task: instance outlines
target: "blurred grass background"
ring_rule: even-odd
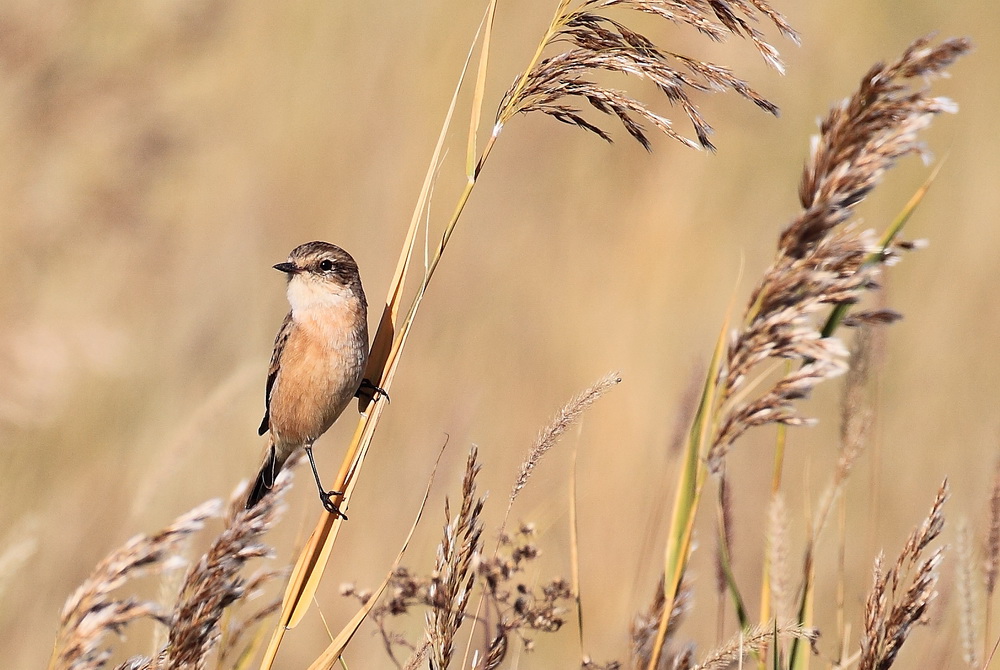
[[[907,317],[888,331],[876,441],[849,485],[848,612],[858,622],[876,551],[894,555],[947,474],[954,494],[945,515],[981,527],[997,449],[1000,312],[996,307],[1000,153],[996,149],[1000,11],[980,2],[778,3],[804,39],[800,48],[771,34],[788,64],[785,78],[768,70],[745,42],[716,45],[680,29],[660,41],[679,52],[729,65],[783,110],[776,120],[731,95],[701,98],[719,154],[696,153],[660,137],[651,156],[618,131],[614,146],[540,116],[519,118],[504,131],[423,307],[319,602],[335,630],[355,606],[337,596],[337,579],[372,585],[381,579],[412,520],[439,445],[451,441],[425,522],[405,563],[427,571],[439,534],[441,497],[457,488],[469,443],[481,446],[488,519],[499,520],[518,465],[539,429],[565,400],[612,368],[625,380],[542,465],[514,511],[542,529],[539,580],[568,572],[567,487],[571,448],[578,448],[585,651],[598,659],[625,658],[629,620],[649,602],[658,575],[675,466],[669,452],[683,395],[708,357],[734,290],[738,306],[771,259],[778,233],[795,213],[798,176],[816,120],[878,59],[895,58],[913,38],[931,32],[972,37],[977,50],[934,89],[959,101],[960,115],[936,120],[927,144],[948,162],[907,230],[932,244],[888,273],[888,300]],[[481,15],[480,2],[240,4],[223,0],[52,2],[9,0],[0,7],[0,431],[0,543],[15,557],[0,573],[0,648],[10,667],[38,667],[49,652],[60,606],[99,559],[136,532],[151,532],[206,498],[225,495],[259,466],[263,383],[273,337],[287,308],[282,277],[269,268],[300,242],[323,238],[349,249],[359,262],[375,320],[451,90]],[[729,462],[736,504],[735,567],[755,607],[773,433],[762,430],[739,442]],[[809,404],[821,426],[791,431],[787,476],[793,511],[814,504],[836,458],[837,384]],[[493,106],[532,53],[553,6],[519,0],[501,4],[488,94]],[[716,639],[710,517],[694,565],[697,608],[679,635],[710,647]],[[882,228],[923,181],[928,169],[913,160],[898,167],[862,210],[867,224]],[[287,560],[319,514],[314,491],[303,470],[282,528],[270,538]],[[431,210],[438,218],[451,212],[464,160],[464,121],[458,124]],[[325,645],[322,621],[314,614],[288,637],[287,667],[301,667]],[[579,657],[574,633],[542,638],[524,667],[572,664]],[[958,662],[953,636],[916,633],[899,662],[923,652]],[[323,438],[318,453],[323,469],[332,473],[355,423],[346,419]],[[352,648],[364,667],[384,667],[379,640],[363,634]],[[832,622],[832,579],[818,593],[819,625]],[[942,632],[954,629],[947,563]],[[656,94],[631,81],[619,83],[652,102]],[[802,516],[793,518],[795,540],[802,540]],[[136,653],[151,651],[132,635]]]

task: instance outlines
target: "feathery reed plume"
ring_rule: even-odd
[[[541,458],[555,445],[568,428],[574,424],[589,407],[621,381],[619,374],[615,372],[607,374],[571,400],[562,408],[554,419],[540,434],[521,467],[512,489],[508,504],[508,514],[519,493],[524,487]]]
[[[956,580],[959,602],[959,627],[963,660],[969,668],[976,669],[981,667],[978,654],[979,647],[976,641],[976,632],[978,628],[976,598],[973,576],[974,569],[971,534],[966,520],[962,519],[959,523],[956,552],[957,556],[956,571]]]
[[[922,524],[910,536],[894,566],[883,573],[884,558],[880,555],[875,561],[874,585],[866,603],[864,629],[858,668],[862,670],[887,670],[893,663],[899,650],[911,631],[913,625],[927,622],[927,611],[929,604],[937,595],[935,589],[939,578],[938,569],[943,556],[943,548],[937,548],[927,559],[922,559],[923,550],[940,534],[944,523],[943,506],[948,496],[948,486],[946,480],[939,489],[929,514]]]
[[[689,147],[715,149],[709,139],[712,129],[691,99],[692,93],[731,90],[772,114],[777,114],[777,107],[726,68],[658,48],[652,39],[603,14],[609,7],[653,15],[676,24],[691,27],[712,40],[721,41],[732,35],[750,39],[768,65],[783,73],[778,52],[753,25],[762,16],[775,25],[784,36],[797,41],[796,34],[782,16],[764,0],[712,0],[584,0],[574,7],[571,0],[562,0],[529,68],[517,77],[503,97],[497,113],[493,136],[516,114],[537,111],[611,141],[608,132],[586,120],[573,100],[584,102],[599,112],[616,118],[630,135],[649,151],[651,145],[642,122]],[[692,125],[698,140],[697,144],[673,129],[670,120],[652,111],[648,106],[625,93],[596,83],[594,76],[600,71],[632,75],[651,81],[672,105],[680,106]],[[541,60],[542,52],[562,42],[571,46],[555,55]]]
[[[260,573],[248,581],[240,575],[248,561],[270,555],[271,549],[259,539],[276,521],[280,514],[280,503],[291,479],[279,477],[274,489],[259,505],[250,510],[245,510],[241,500],[245,487],[241,486],[234,493],[229,503],[223,532],[216,538],[197,564],[191,567],[183,585],[171,620],[167,646],[162,657],[153,667],[169,670],[184,668],[204,669],[209,655],[221,641],[220,621],[225,609],[259,586],[273,573]]]
[[[221,505],[218,500],[211,500],[180,516],[170,525],[152,536],[138,535],[104,559],[66,602],[62,611],[53,654],[48,667],[63,670],[88,670],[102,667],[111,655],[111,650],[100,646],[107,633],[119,633],[130,623],[141,618],[150,618],[169,625],[170,614],[158,604],[133,598],[117,599],[112,597],[112,593],[128,581],[150,571],[159,571],[167,568],[174,557],[181,542],[202,528],[206,520],[219,514]]]
[[[227,665],[230,658],[236,655],[237,659],[246,658],[247,654],[254,648],[251,644],[241,648],[244,637],[249,633],[258,630],[258,626],[266,619],[277,612],[281,603],[280,598],[275,598],[244,618],[232,621],[223,629],[222,640],[219,656],[219,666]],[[284,568],[279,570],[261,570],[252,575],[244,587],[245,597],[249,598],[266,584],[275,579],[287,577],[288,569]],[[238,661],[231,664],[238,665]]]
[[[452,521],[447,500],[445,506],[446,521],[443,538],[438,548],[434,574],[428,593],[432,607],[427,616],[427,636],[431,645],[429,660],[431,670],[445,670],[449,665],[454,649],[454,638],[465,618],[465,612],[475,576],[472,566],[480,552],[482,525],[479,518],[485,499],[476,497],[476,478],[479,472],[478,449],[473,445],[469,455],[462,490],[462,503],[457,517]]]
[[[875,334],[871,325],[863,324],[858,330],[850,356],[841,399],[841,419],[840,426],[841,454],[838,464],[838,471],[850,468],[850,464],[858,455],[867,441],[874,417],[874,413],[866,397],[869,381],[875,367],[879,362],[875,356]]]
[[[497,635],[489,642],[485,654],[483,655],[482,670],[494,670],[499,667],[506,657],[509,645],[508,636],[502,626],[498,628]],[[476,666],[477,670],[480,667]]]
[[[909,89],[905,79],[942,73],[946,66],[969,49],[968,41],[956,38],[931,49],[923,38],[913,43],[896,63],[875,66],[862,81],[860,91],[832,111],[822,126],[804,173],[800,194],[804,210],[780,236],[778,255],[752,293],[741,323],[727,340],[724,333],[717,342],[685,451],[665,550],[666,596],[668,612],[691,551],[694,521],[708,472],[718,472],[729,446],[749,428],[768,424],[803,425],[812,423],[797,412],[796,401],[809,395],[816,384],[846,371],[847,350],[832,334],[843,318],[843,310],[872,288],[879,265],[896,260],[901,252],[914,247],[896,240],[902,222],[892,226],[877,246],[873,235],[846,224],[854,209],[898,157],[920,150],[915,136],[936,113],[955,110],[952,102]],[[662,616],[647,670],[656,669],[669,628],[668,617]],[[782,367],[787,371],[762,392],[757,389]],[[823,327],[818,324],[817,312],[833,308]]]
[[[795,624],[776,626],[772,623],[763,625],[754,625],[742,630],[724,645],[712,651],[698,664],[693,666],[692,670],[725,670],[737,663],[741,663],[751,655],[758,653],[774,641],[775,637],[789,639],[802,639],[813,641],[818,637],[817,631]]]
[[[863,78],[858,92],[832,109],[823,122],[804,171],[799,193],[803,211],[780,235],[778,257],[752,293],[742,327],[735,334],[726,352],[720,400],[726,407],[721,426],[711,448],[710,461],[716,468],[728,447],[748,428],[771,423],[803,426],[812,422],[797,412],[794,401],[807,396],[818,383],[845,372],[847,352],[841,342],[819,328],[815,315],[826,307],[858,303],[863,293],[874,287],[880,264],[894,260],[912,245],[896,244],[894,238],[878,245],[872,233],[847,224],[856,207],[900,157],[923,151],[917,136],[936,114],[957,110],[949,99],[928,96],[926,89],[912,90],[905,80],[942,74],[946,67],[970,48],[967,39],[951,39],[931,48],[928,37],[916,40],[895,63],[875,65]],[[761,396],[748,398],[748,378],[759,364],[777,357],[801,362],[801,366],[788,372]]]
[[[695,416],[704,380],[704,364],[692,366],[691,372],[675,409],[674,421],[668,442],[667,453],[674,457],[681,453],[688,435],[688,430]]]
[[[154,670],[178,668],[204,668],[210,654],[223,637],[219,624],[224,609],[261,588],[282,571],[260,571],[246,580],[238,575],[248,560],[269,554],[269,549],[257,539],[277,521],[280,503],[293,475],[290,467],[280,474],[273,491],[253,510],[244,512],[245,484],[235,490],[226,510],[225,528],[198,563],[190,568],[172,611],[156,603],[134,599],[111,600],[110,593],[152,568],[161,571],[168,567],[182,565],[179,546],[183,540],[203,528],[206,520],[223,513],[220,500],[211,500],[195,508],[155,535],[135,537],[100,563],[92,574],[66,603],[50,668],[81,670],[102,667],[112,653],[111,649],[99,649],[101,638],[108,632],[119,633],[134,620],[148,616],[168,628],[167,644],[155,658],[134,657],[117,667],[135,670]],[[242,635],[275,609],[273,602],[230,626],[223,654],[232,653]]]

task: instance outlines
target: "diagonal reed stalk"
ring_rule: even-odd
[[[529,64],[501,100],[490,136],[477,156],[476,142],[480,129],[497,2],[491,0],[464,65],[413,213],[373,344],[366,376],[388,392],[417,312],[483,168],[504,126],[517,114],[538,111],[610,139],[606,132],[584,119],[578,110],[563,103],[566,98],[582,99],[599,112],[616,118],[633,138],[650,148],[640,121],[649,122],[659,131],[690,146],[696,145],[673,130],[668,120],[624,93],[599,85],[587,77],[599,71],[636,75],[651,80],[669,100],[681,107],[694,127],[701,146],[713,148],[707,137],[711,130],[690,98],[690,93],[731,90],[773,114],[777,108],[725,68],[659,49],[651,40],[601,13],[610,6],[640,12],[692,27],[718,41],[731,34],[749,39],[769,64],[780,70],[777,53],[751,24],[759,12],[789,38],[795,35],[784,19],[763,0],[748,3],[724,0],[707,3],[683,0],[584,0],[574,7],[572,0],[559,0],[554,16]],[[417,232],[426,215],[445,140],[476,46],[481,42],[470,121],[464,187],[434,249],[425,251],[426,263],[403,320],[398,319],[406,281],[410,273]],[[324,512],[299,556],[289,581],[278,622],[261,665],[262,670],[273,667],[285,631],[295,626],[305,614],[322,577],[343,520]],[[333,486],[344,494],[334,502],[346,509],[385,403],[362,403],[362,415]],[[570,48],[545,59],[543,54],[568,43]]]
[[[373,592],[359,610],[333,639],[321,655],[309,666],[309,670],[332,670],[340,660],[344,651],[362,624],[379,601],[381,595],[387,588],[401,563],[404,554],[411,540],[425,509],[441,458],[448,443],[444,443],[439,453],[414,519],[409,531],[395,559],[382,583]]]

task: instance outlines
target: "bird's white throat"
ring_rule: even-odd
[[[293,314],[305,314],[313,310],[334,308],[338,307],[349,308],[353,293],[349,288],[304,275],[297,275],[292,277],[288,284],[287,295]]]

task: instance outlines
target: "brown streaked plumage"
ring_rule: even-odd
[[[261,435],[268,433],[270,448],[245,506],[250,509],[273,487],[276,476],[289,456],[300,448],[306,448],[325,508],[332,513],[340,513],[320,483],[312,453],[312,445],[335,421],[359,391],[368,357],[367,305],[356,262],[345,250],[325,242],[310,242],[295,248],[285,262],[273,266],[288,275],[287,295],[291,308],[276,337],[266,384],[264,416],[259,429]]]

